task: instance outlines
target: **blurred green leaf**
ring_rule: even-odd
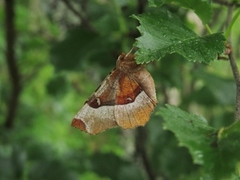
[[[155,7],[160,6],[164,4],[165,0],[148,0],[149,6]]]
[[[148,67],[151,66],[153,66],[153,70],[151,72],[152,76],[153,76],[155,81],[157,82],[161,82],[161,85],[165,87],[172,87],[181,88],[183,85],[183,79],[182,74],[183,68],[185,64],[187,61],[183,57],[178,54],[174,53],[175,54],[168,54],[162,58],[163,59],[159,62],[155,62],[148,65]]]
[[[66,85],[67,87],[67,82],[66,77],[62,74],[63,75],[58,75],[53,77],[48,83],[46,87],[49,94],[53,96],[56,96],[62,94],[62,93],[66,93],[67,88]]]
[[[75,28],[68,32],[68,34],[64,40],[60,42],[55,44],[51,51],[52,57],[52,62],[57,70],[78,70],[88,62],[101,64],[105,67],[116,63],[114,57],[110,56],[109,53],[112,47],[110,42],[108,38],[99,34],[81,29]]]
[[[195,61],[208,63],[212,61],[217,58],[217,54],[223,52],[225,39],[222,33],[218,33],[202,37],[200,37],[182,23],[179,18],[178,18],[169,12],[165,13],[161,12],[156,12],[135,16],[137,15],[132,16],[137,19],[141,24],[138,28],[142,35],[141,37],[137,38],[137,42],[134,45],[140,49],[136,53],[138,63],[146,63],[153,60],[160,60],[164,56],[175,52],[181,55],[190,61]]]
[[[212,13],[211,10],[211,1],[209,0],[174,0],[149,0],[150,5],[153,6],[160,6],[165,3],[172,3],[177,5],[178,6],[182,6],[188,9],[190,9],[194,11],[197,14],[204,24],[208,23],[211,18]]]
[[[214,93],[215,92],[213,92],[208,88],[210,87],[205,86],[203,87],[192,94],[190,94],[189,98],[188,96],[188,100],[190,100],[206,106],[214,106],[218,104],[218,100],[215,98]]]
[[[110,153],[96,153],[90,159],[92,164],[93,170],[94,172],[103,177],[109,177],[112,179],[126,179],[124,178],[131,179],[143,179],[143,178],[139,169],[133,166],[130,162],[123,159],[122,159],[114,154]],[[129,171],[125,168],[123,167],[128,167],[128,169],[134,171],[134,173]],[[122,175],[123,171],[126,174]],[[121,178],[118,177],[120,176]]]
[[[234,105],[236,96],[236,92],[235,83],[233,79],[222,78],[213,74],[208,73],[204,71],[199,70],[194,72],[194,74],[193,74],[195,78],[200,79],[204,82],[204,87],[203,87],[197,92],[192,95],[192,98],[196,99],[198,103],[202,103],[205,105],[212,105],[216,104],[221,105]]]
[[[77,176],[67,169],[67,164],[57,159],[40,159],[37,161],[33,162],[29,168],[29,179],[34,179],[39,180],[44,179],[48,180],[57,179],[61,180],[72,179],[74,180],[75,179],[77,180]]]
[[[130,163],[127,165],[121,166],[121,168],[118,174],[118,178],[116,179],[125,180],[123,179],[139,180],[143,180],[145,179],[143,175],[142,176],[141,168],[140,170],[139,166],[136,165],[131,163],[130,165]]]
[[[64,70],[62,69],[68,70],[75,69],[79,68],[80,62],[81,60],[86,59],[89,54],[90,53],[88,53],[90,49],[95,49],[99,40],[99,38],[97,34],[87,31],[76,28],[76,29],[69,31],[67,36],[63,41],[56,44],[55,45],[52,50],[52,62],[55,66],[57,70]]]

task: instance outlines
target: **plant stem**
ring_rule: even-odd
[[[236,1],[229,2],[225,0],[213,0],[213,3],[215,3],[226,6],[231,7],[232,6],[239,7],[240,5],[240,3],[239,3]]]
[[[231,50],[231,51],[228,56],[229,56],[229,59],[231,67],[235,81],[236,87],[236,99],[235,116],[235,121],[236,121],[240,120],[240,79],[238,67],[236,61],[234,57],[233,50]],[[231,47],[231,31],[232,27],[238,16],[240,11],[239,11],[235,14],[233,18],[230,17],[232,17],[232,13],[234,8],[232,7],[230,7],[228,11],[228,15],[226,23],[227,28],[228,26],[225,36],[229,37],[228,38],[228,42]]]
[[[209,24],[205,24],[205,28],[206,28],[209,34],[212,34],[212,30],[211,29],[208,25]]]
[[[229,55],[229,58],[233,74],[235,79],[236,87],[236,102],[235,115],[235,119],[236,121],[240,120],[240,79],[239,72],[235,59],[233,55],[233,53],[232,51]]]
[[[142,163],[144,167],[149,180],[155,180],[156,178],[156,177],[153,171],[153,168],[147,155],[147,151],[145,145],[146,147],[146,138],[147,134],[145,129],[143,127],[139,127],[137,128],[136,129],[135,145],[136,151],[136,155],[140,156],[142,161]]]

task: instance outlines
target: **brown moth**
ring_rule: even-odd
[[[106,77],[102,83],[85,103],[81,110],[77,114],[74,118],[72,122],[72,126],[91,134],[96,134],[101,132],[109,128],[120,126],[125,129],[134,128],[138,126],[144,126],[149,119],[152,112],[156,106],[157,102],[155,87],[154,81],[150,74],[143,65],[136,64],[134,55],[129,53],[127,54],[122,53],[117,60],[116,66],[110,74]]]

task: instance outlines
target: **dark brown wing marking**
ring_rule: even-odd
[[[115,69],[111,72],[103,82],[96,90],[92,96],[84,103],[87,103],[90,107],[94,108],[98,108],[102,106],[106,106],[115,105],[116,91],[116,90],[118,87],[118,79],[120,72],[119,70]]]

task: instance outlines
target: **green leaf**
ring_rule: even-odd
[[[152,6],[160,6],[165,3],[172,3],[185,8],[193,10],[198,16],[201,20],[202,20],[203,24],[207,24],[211,18],[212,13],[211,10],[211,1],[209,0],[174,0],[149,0],[149,5]]]
[[[204,152],[205,147],[207,147],[210,142],[210,140],[207,135],[212,134],[215,130],[211,127],[208,124],[204,117],[200,116],[199,116],[185,112],[178,108],[170,105],[166,105],[167,108],[161,108],[159,114],[160,115],[164,118],[165,122],[164,123],[164,128],[173,131],[180,142],[180,145],[188,148],[193,158],[195,163],[199,164],[203,164],[204,162]]]
[[[236,164],[239,163],[240,159],[240,121],[237,121],[237,122],[228,127],[220,129],[219,133],[218,134],[219,157],[220,165],[219,164],[216,168],[221,171],[221,174],[226,174],[230,172],[234,172],[236,168]]]
[[[200,37],[196,34],[193,31],[183,24],[181,20],[169,12],[167,13],[159,12],[151,13],[145,14],[138,16],[134,15],[133,17],[137,19],[141,24],[138,28],[142,36],[138,38],[135,46],[140,49],[136,52],[138,63],[144,63],[148,62],[152,60],[159,60],[167,54],[177,53],[181,55],[190,61],[195,61],[208,63],[212,61],[217,58],[217,54],[223,52],[225,39],[222,33],[218,33],[202,37]]]
[[[184,146],[188,148],[192,156],[195,163],[203,165],[204,169],[215,179],[223,178],[228,177],[235,171],[236,165],[240,160],[240,121],[226,128],[222,128],[218,133],[214,128],[210,127],[205,119],[201,116],[196,115],[187,113],[176,107],[170,105],[166,105],[166,108],[161,108],[158,114],[162,116],[164,120],[164,128],[169,130],[173,132],[178,139],[181,146]]]

